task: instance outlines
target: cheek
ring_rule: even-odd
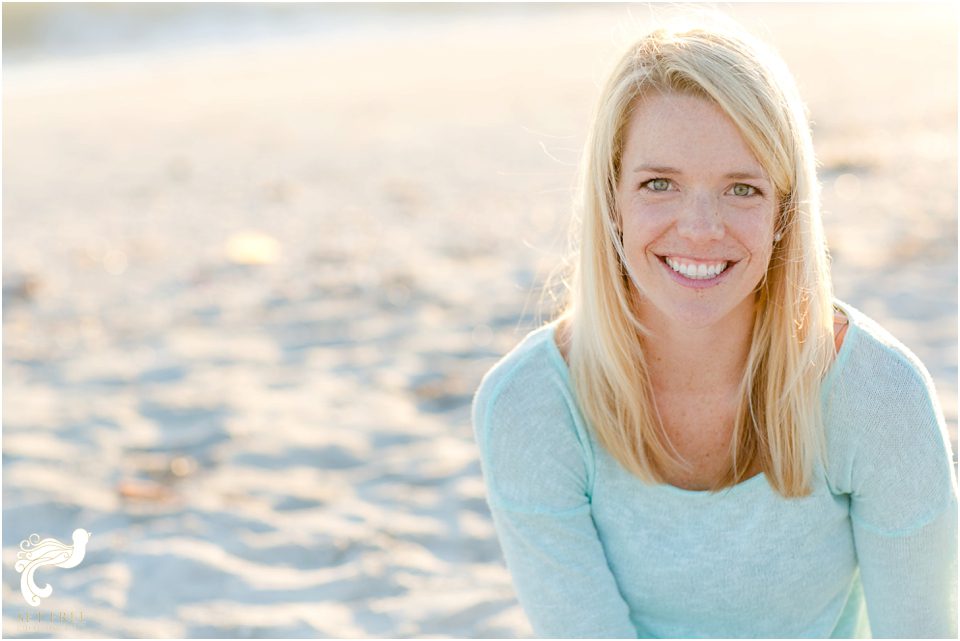
[[[774,216],[773,211],[765,208],[738,210],[730,209],[725,217],[728,233],[733,235],[746,247],[753,253],[771,253],[773,241]]]
[[[773,234],[771,226],[764,225],[759,228],[755,226],[737,234],[742,244],[748,248],[751,253],[764,255],[772,253],[773,239]]]
[[[624,247],[628,256],[635,256],[644,251],[646,247],[662,236],[667,233],[676,215],[671,206],[663,204],[642,204],[634,203],[621,210],[622,214],[623,236]]]

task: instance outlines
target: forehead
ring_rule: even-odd
[[[663,94],[655,93],[641,98],[635,105],[628,119],[622,159],[623,170],[631,173],[637,165],[668,166],[692,173],[709,172],[728,173],[732,171],[749,171],[765,175],[762,167],[755,157],[733,121],[713,101],[696,96],[672,93]]]

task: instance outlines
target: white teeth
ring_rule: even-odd
[[[705,264],[693,265],[683,263],[675,259],[667,257],[666,261],[673,270],[688,278],[697,280],[713,278],[723,272],[728,267],[728,262],[722,262],[709,265]]]

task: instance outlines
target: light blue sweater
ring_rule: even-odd
[[[647,637],[901,637],[957,637],[957,488],[944,421],[929,374],[915,356],[874,322],[850,306],[837,303],[851,321],[842,347],[823,384],[821,393],[828,447],[828,465],[818,467],[813,495],[802,499],[785,500],[773,491],[762,474],[719,493],[683,490],[669,485],[646,485],[627,472],[599,445],[578,409],[565,363],[554,341],[554,323],[533,331],[486,375],[474,400],[473,421],[492,516],[519,600],[539,637]]]

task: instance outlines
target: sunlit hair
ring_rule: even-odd
[[[633,107],[651,92],[679,93],[709,99],[729,116],[774,185],[779,205],[774,225],[781,238],[775,243],[769,267],[755,294],[756,313],[731,446],[732,466],[713,491],[741,483],[756,462],[773,488],[785,498],[809,495],[814,470],[825,454],[820,415],[819,387],[833,355],[832,296],[810,128],[794,81],[778,56],[746,35],[723,30],[698,28],[685,31],[658,29],[637,42],[623,55],[602,92],[584,150],[578,200],[579,246],[570,281],[567,304],[561,316],[569,329],[567,354],[578,403],[605,449],[631,472],[648,483],[665,482],[664,472],[691,469],[667,439],[656,410],[641,340],[648,333],[637,318],[632,300],[637,293],[628,275],[615,196],[626,129]]]

